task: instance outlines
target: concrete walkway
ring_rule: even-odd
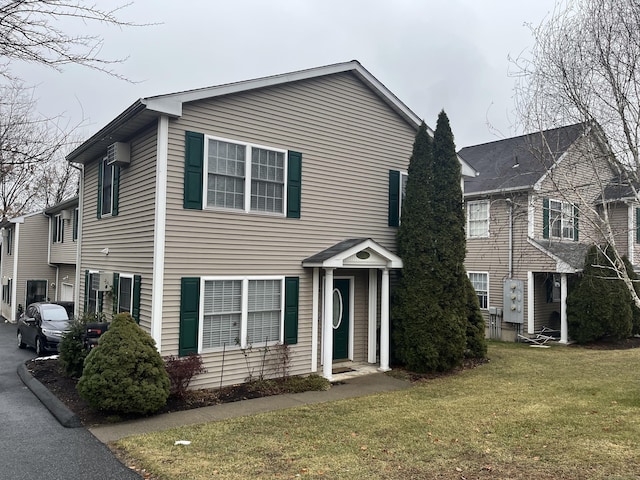
[[[153,417],[110,425],[105,425],[89,428],[90,432],[99,440],[105,444],[127,436],[158,431],[181,426],[218,421],[234,417],[250,415],[305,405],[321,403],[407,388],[411,385],[408,381],[397,379],[382,373],[372,373],[360,371],[366,375],[334,375],[334,385],[327,391],[279,395],[248,400],[159,415]]]

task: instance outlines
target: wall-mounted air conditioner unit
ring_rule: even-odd
[[[61,218],[64,220],[71,220],[72,216],[72,211],[70,210],[62,210],[61,214]]]
[[[103,292],[111,290],[113,282],[113,272],[100,271],[99,276],[99,283],[98,290]]]
[[[125,166],[130,164],[130,144],[123,142],[115,142],[107,147],[107,165],[114,165]]]

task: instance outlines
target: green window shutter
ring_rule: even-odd
[[[579,241],[579,212],[578,207],[574,205],[573,207],[573,211],[574,219],[573,218],[574,224],[574,241]]]
[[[199,133],[191,132],[187,131],[185,137],[185,158],[184,181],[184,203],[183,205],[185,209],[203,209],[203,173],[204,151],[204,135]]]
[[[104,171],[104,163],[101,159],[99,163],[98,173],[98,177],[97,208],[97,218],[100,219],[102,214],[102,187]]]
[[[141,288],[141,275],[134,275],[133,282],[133,287],[132,310],[132,315],[138,324],[140,323],[140,310]]]
[[[301,170],[302,154],[298,152],[288,151],[287,192],[287,218],[301,218]]]
[[[87,313],[88,309],[89,293],[90,287],[89,283],[90,277],[89,270],[85,270],[85,281],[84,286],[85,284],[84,297],[84,309],[83,313]]]
[[[63,219],[61,222],[61,233],[60,237],[61,239],[61,243],[64,243],[64,225],[65,221]]]
[[[112,296],[112,310],[114,314],[120,313],[118,311],[119,284],[119,273],[115,272],[113,273]]]
[[[299,293],[299,277],[285,277],[285,302],[284,325],[284,343],[288,345],[297,344],[298,338],[298,315]]]
[[[73,219],[73,232],[72,241],[76,241],[78,237],[79,215],[79,210],[75,209],[74,208]]]
[[[636,243],[640,243],[640,208],[636,208]]]
[[[388,219],[388,226],[396,227],[399,226],[400,208],[400,172],[396,170],[389,170],[389,184]]]
[[[550,231],[549,228],[549,199],[547,198],[543,198],[543,238],[548,240]]]
[[[120,165],[113,165],[113,173],[112,196],[112,209],[111,216],[117,216],[119,212],[119,194],[120,172]]]
[[[99,291],[98,294],[98,301],[97,312],[95,313],[101,312],[99,313],[103,312],[104,300],[104,291]]]
[[[183,277],[181,280],[180,321],[179,330],[179,356],[184,356],[190,353],[197,353],[198,345],[199,319],[200,287],[200,277]]]
[[[50,218],[50,220],[52,223],[52,230],[51,243],[55,243],[55,241],[57,237],[57,221],[55,216],[54,216]]]

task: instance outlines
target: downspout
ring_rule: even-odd
[[[48,219],[48,244],[47,263],[49,267],[55,268],[56,272],[55,279],[55,296],[54,301],[58,301],[59,279],[59,266],[51,263],[51,247],[53,240],[52,236],[51,219],[52,217],[44,212],[43,211],[43,215]],[[47,291],[49,291],[50,286],[48,286]]]
[[[79,318],[79,299],[81,271],[81,255],[82,233],[84,189],[84,164],[76,165],[73,163],[69,162],[72,167],[80,171],[80,176],[78,197],[79,201],[78,206],[78,223],[76,243],[76,262],[75,275],[74,298],[74,314],[75,318]]]

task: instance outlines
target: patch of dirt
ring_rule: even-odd
[[[81,398],[76,389],[77,380],[64,376],[59,366],[58,359],[35,359],[27,362],[26,366],[31,375],[39,381],[54,394],[72,411],[78,416],[82,424],[86,427],[117,422],[139,418],[141,416],[134,416],[112,415],[107,412],[102,412],[94,410]],[[257,388],[252,384],[240,384],[216,389],[204,389],[188,391],[184,399],[171,395],[166,404],[157,414],[173,412],[255,398],[283,393],[282,390],[272,385],[268,388]]]

